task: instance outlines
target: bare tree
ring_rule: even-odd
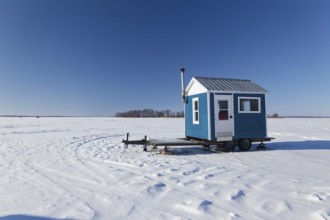
[[[115,117],[135,117],[133,118],[142,117],[184,117],[184,112],[182,111],[176,112],[172,112],[172,111],[168,109],[166,110],[156,111],[152,109],[144,109],[142,110],[132,110],[124,112],[117,112],[115,115]]]

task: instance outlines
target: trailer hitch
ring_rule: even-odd
[[[129,145],[144,145],[143,151],[147,151],[147,145],[150,145],[150,143],[147,139],[147,135],[145,135],[144,139],[138,140],[129,140],[129,138],[130,134],[128,132],[126,135],[126,140],[122,140],[122,143],[126,144],[124,146],[126,149],[128,146]]]

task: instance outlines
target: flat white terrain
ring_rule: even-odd
[[[143,152],[141,146],[129,146],[126,150],[121,143],[127,131],[132,134],[130,139],[142,139],[146,133],[151,138],[171,138],[184,136],[184,119],[132,119],[110,118],[0,118],[0,219],[180,219],[312,219],[319,220],[330,219],[330,119],[268,119],[268,135],[277,139],[267,144],[268,150],[258,151],[253,148],[250,152],[214,153],[203,150],[200,146],[188,147],[175,147],[173,155],[163,155],[155,151]]]

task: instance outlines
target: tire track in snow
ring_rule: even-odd
[[[66,199],[67,204],[70,200],[72,204],[73,202],[79,200],[72,194],[66,190],[54,181],[48,176],[43,174],[39,169],[34,167],[32,164],[39,160],[39,155],[49,150],[47,148],[52,144],[45,143],[37,144],[33,146],[24,144],[25,141],[17,139],[19,140],[12,140],[6,147],[7,149],[5,154],[1,155],[8,158],[13,158],[13,160],[1,160],[8,163],[1,163],[1,171],[4,175],[5,178],[12,179],[8,182],[14,185],[6,187],[8,190],[16,188],[17,189],[24,189],[28,190],[33,194],[29,196],[31,199],[36,197],[47,202],[54,203],[54,199],[48,200],[49,195],[59,194]],[[40,206],[40,209],[44,209],[42,207],[44,202],[40,201],[28,206]],[[49,214],[50,213],[58,214],[59,210],[58,209],[52,211],[48,210]],[[86,207],[81,209],[91,213],[93,212],[93,210],[89,210]],[[20,200],[14,203],[21,203]],[[9,192],[14,193],[14,190]],[[53,205],[48,207],[54,207]]]
[[[204,181],[201,180],[210,180],[215,176],[225,171],[224,167],[220,167],[212,166],[206,167],[201,164],[175,157],[158,156],[157,160],[143,157],[139,159],[134,158],[132,154],[124,155],[118,152],[119,146],[113,144],[114,142],[113,137],[108,135],[86,135],[72,139],[66,139],[58,141],[46,143],[36,147],[36,151],[44,150],[44,155],[48,155],[51,151],[51,157],[46,160],[28,162],[30,169],[41,175],[35,179],[41,180],[42,184],[37,186],[53,192],[63,190],[66,195],[71,199],[71,204],[75,203],[79,203],[83,206],[84,201],[88,201],[88,197],[96,196],[102,206],[114,200],[119,200],[124,204],[131,205],[131,210],[130,215],[136,214],[138,209],[149,205],[143,205],[137,206],[130,202],[123,202],[125,197],[138,198],[148,201],[156,207],[164,206],[163,211],[171,213],[171,209],[177,205],[175,204],[170,204],[165,207],[162,203],[164,197],[169,197],[174,191],[183,197],[177,204],[191,204],[190,209],[187,209],[188,213],[202,213],[211,212],[212,209],[219,208],[216,202],[216,195],[207,199],[208,193],[205,198],[197,198],[191,203],[188,198],[194,197],[189,188],[193,187],[199,190]],[[206,184],[205,187],[208,192],[215,195],[216,190]],[[117,153],[111,156],[109,153],[102,150],[104,148]],[[94,204],[89,206],[97,213],[97,206]],[[107,191],[116,192],[116,196],[109,195]],[[178,164],[179,168],[175,171],[172,164]],[[139,189],[138,194],[129,188]],[[82,197],[78,194],[86,194],[87,196]],[[77,186],[74,190],[70,185]],[[118,179],[118,173],[122,173]],[[51,182],[58,185],[55,187]],[[33,149],[30,153],[35,153]],[[185,167],[183,170],[180,165]],[[112,172],[117,175],[111,175]]]
[[[93,169],[93,167],[89,166],[90,161],[83,161],[87,159],[82,157],[81,158],[79,150],[104,138],[92,138],[84,136],[75,140],[74,142],[71,140],[60,141],[60,144],[50,143],[46,146],[53,152],[52,157],[46,160],[30,163],[29,165],[43,175],[43,178],[38,179],[47,179],[59,185],[70,193],[71,196],[75,195],[77,201],[84,201],[89,200],[85,197],[95,197],[102,200],[101,202],[114,198],[110,195],[105,194],[110,191],[115,192],[116,188],[108,184],[105,180],[106,173],[97,173],[97,169]],[[135,197],[135,192],[127,192],[121,193],[120,190],[117,190],[118,198],[124,198],[127,194],[131,197]],[[80,197],[76,197],[81,193],[86,194],[84,198]],[[64,173],[68,170],[68,166],[70,172],[75,170],[78,172],[68,173]],[[95,209],[95,204],[89,205]],[[63,167],[57,167],[60,163]],[[70,185],[76,186],[74,188],[70,187]]]
[[[164,178],[159,181],[156,177],[160,177],[159,172],[153,176],[156,170],[151,167],[149,168],[145,167],[141,168],[139,161],[135,161],[136,164],[121,163],[108,160],[102,161],[100,159],[96,165],[96,161],[92,160],[82,161],[86,155],[81,149],[88,149],[91,147],[95,147],[102,138],[98,137],[90,138],[92,137],[82,137],[66,145],[67,149],[70,149],[70,154],[74,155],[75,161],[80,163],[76,166],[81,168],[82,167],[94,172],[97,176],[102,176],[102,178],[107,180],[102,182],[107,182],[108,186],[115,183],[117,190],[125,192],[123,196],[130,194],[136,197],[135,193],[127,191],[127,189],[132,186],[141,188],[140,196],[149,196],[153,199],[153,204],[159,204],[154,201],[155,198],[161,199],[160,195],[164,196],[171,191],[179,187],[178,183],[173,183],[173,177],[168,180]],[[117,174],[119,169],[126,172],[120,179],[114,179],[103,177],[107,172],[100,172],[100,167],[104,167],[104,162],[106,165],[105,171],[110,171],[115,169]],[[191,171],[183,171],[179,174],[181,179],[185,176],[192,176],[198,172],[199,172],[199,168]],[[180,192],[187,196],[191,196],[188,189],[181,187]],[[147,172],[152,175],[145,175],[144,177],[137,179],[143,183],[136,182],[137,178],[132,178],[140,175]],[[167,169],[168,163],[160,163],[158,168],[163,168]],[[205,199],[201,199],[201,204],[204,204]],[[126,184],[123,180],[126,178],[128,180]],[[185,163],[188,161],[182,160],[180,161]],[[117,183],[123,183],[120,187]],[[113,140],[109,140],[111,144]],[[109,164],[113,165],[109,168]],[[93,186],[89,188],[96,188]],[[200,209],[205,211],[207,209]],[[100,184],[104,186],[106,184]]]

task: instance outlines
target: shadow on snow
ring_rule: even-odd
[[[68,219],[63,219],[47,217],[38,216],[26,215],[10,215],[6,216],[0,217],[0,220],[70,220]]]
[[[330,150],[330,141],[328,140],[313,140],[311,141],[295,141],[289,142],[267,142],[266,144],[266,148],[265,150],[261,150],[257,149],[258,144],[253,144],[250,151],[265,151],[284,150],[282,151],[289,150]],[[206,154],[219,153],[215,151],[215,146],[210,147],[213,150],[206,150],[201,146],[171,146],[173,147],[169,147],[169,151],[178,156],[201,155]],[[240,152],[240,151],[237,146],[236,151],[236,152]],[[224,153],[225,152],[220,152],[220,153]]]
[[[282,142],[271,142],[267,144],[266,145],[267,148],[270,148],[270,150],[330,150],[330,141],[328,140],[313,140],[309,141],[302,141]]]

